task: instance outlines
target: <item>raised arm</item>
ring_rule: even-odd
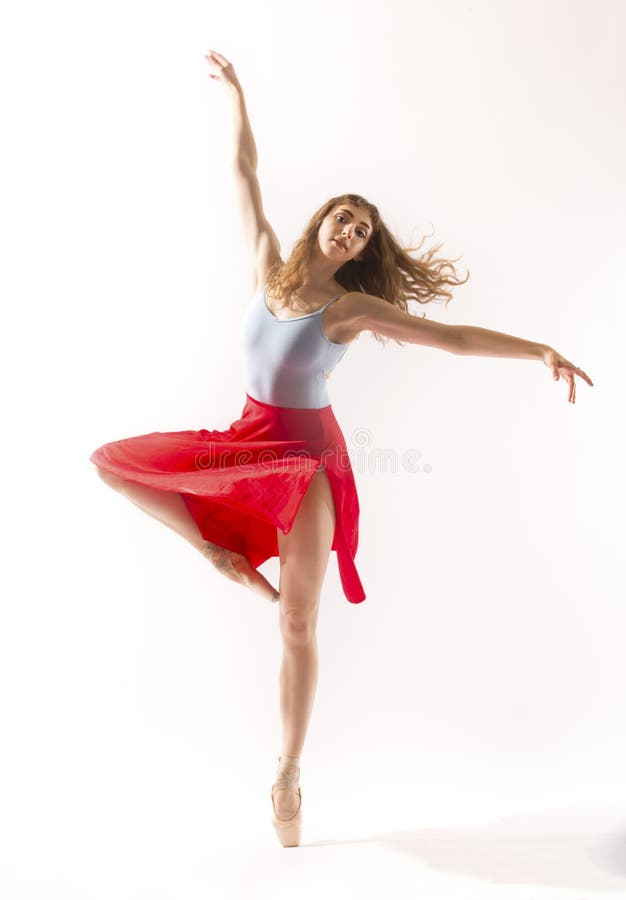
[[[210,77],[220,82],[226,91],[231,105],[233,129],[233,141],[231,151],[231,168],[242,228],[250,257],[255,287],[263,280],[270,266],[280,259],[281,251],[279,241],[264,212],[260,187],[257,175],[257,154],[255,141],[248,117],[243,90],[232,65],[220,54],[210,50],[205,56],[211,67]]]

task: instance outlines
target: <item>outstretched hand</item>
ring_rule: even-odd
[[[205,54],[205,59],[212,68],[209,73],[209,77],[227,87],[240,85],[233,66],[223,55],[211,50]]]
[[[585,372],[568,361],[552,348],[548,346],[543,354],[543,363],[552,370],[554,378],[557,382],[561,376],[569,383],[568,401],[575,404],[576,386],[574,379],[574,374],[582,378],[591,386],[594,384]]]

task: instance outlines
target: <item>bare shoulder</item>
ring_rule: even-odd
[[[376,304],[387,305],[385,301],[372,295],[357,291],[349,291],[340,294],[339,298],[324,313],[325,324],[328,336],[335,342],[342,343],[349,343],[356,339],[364,331],[369,330],[368,320],[368,310],[375,308]],[[343,290],[342,285],[337,285],[338,290]]]
[[[380,297],[362,292],[349,292],[344,295],[336,305],[341,305],[345,328],[352,331],[355,336],[365,331],[375,332],[380,335],[403,342],[425,345],[455,353],[459,351],[461,335],[459,327],[429,320],[405,311]]]

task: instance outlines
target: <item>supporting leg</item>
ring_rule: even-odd
[[[280,673],[280,706],[282,725],[282,754],[276,781],[284,774],[292,775],[299,763],[312,711],[318,678],[319,664],[316,631],[321,589],[330,554],[335,525],[335,514],[333,498],[326,472],[320,471],[315,474],[303,500],[291,530],[286,536],[279,532],[278,539],[281,566],[280,583],[280,629],[283,646],[283,655]],[[283,819],[296,811],[300,799],[296,788],[275,790],[274,802],[277,815]]]
[[[300,758],[303,748],[313,707],[319,672],[319,660],[316,634],[305,625],[296,624],[294,620],[292,624],[286,623],[283,633],[293,632],[293,640],[288,636],[283,639],[283,655],[280,673],[280,703],[282,726],[282,740],[283,756],[290,756]]]

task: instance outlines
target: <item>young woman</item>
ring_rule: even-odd
[[[256,150],[241,86],[232,66],[220,53],[208,52],[209,75],[231,98],[234,124],[233,173],[257,290],[244,318],[242,332],[246,364],[246,398],[242,413],[226,430],[155,432],[103,444],[90,457],[105,482],[176,532],[207,556],[220,572],[279,605],[279,623],[283,646],[280,686],[282,752],[271,794],[274,826],[283,846],[300,845],[302,821],[299,762],[312,709],[318,674],[316,627],[322,585],[331,549],[336,551],[343,593],[354,604],[366,598],[355,564],[358,536],[359,504],[346,444],[326,393],[326,379],[360,333],[369,330],[377,339],[426,345],[457,354],[537,359],[568,383],[568,401],[575,403],[575,374],[592,386],[590,378],[551,347],[482,328],[441,324],[408,313],[408,299],[426,302],[452,298],[445,285],[459,285],[452,262],[433,258],[434,249],[416,259],[396,243],[374,204],[353,193],[332,198],[314,214],[286,263],[282,261],[279,242],[264,213],[256,171]],[[280,558],[279,592],[257,570],[259,565],[273,555]]]

